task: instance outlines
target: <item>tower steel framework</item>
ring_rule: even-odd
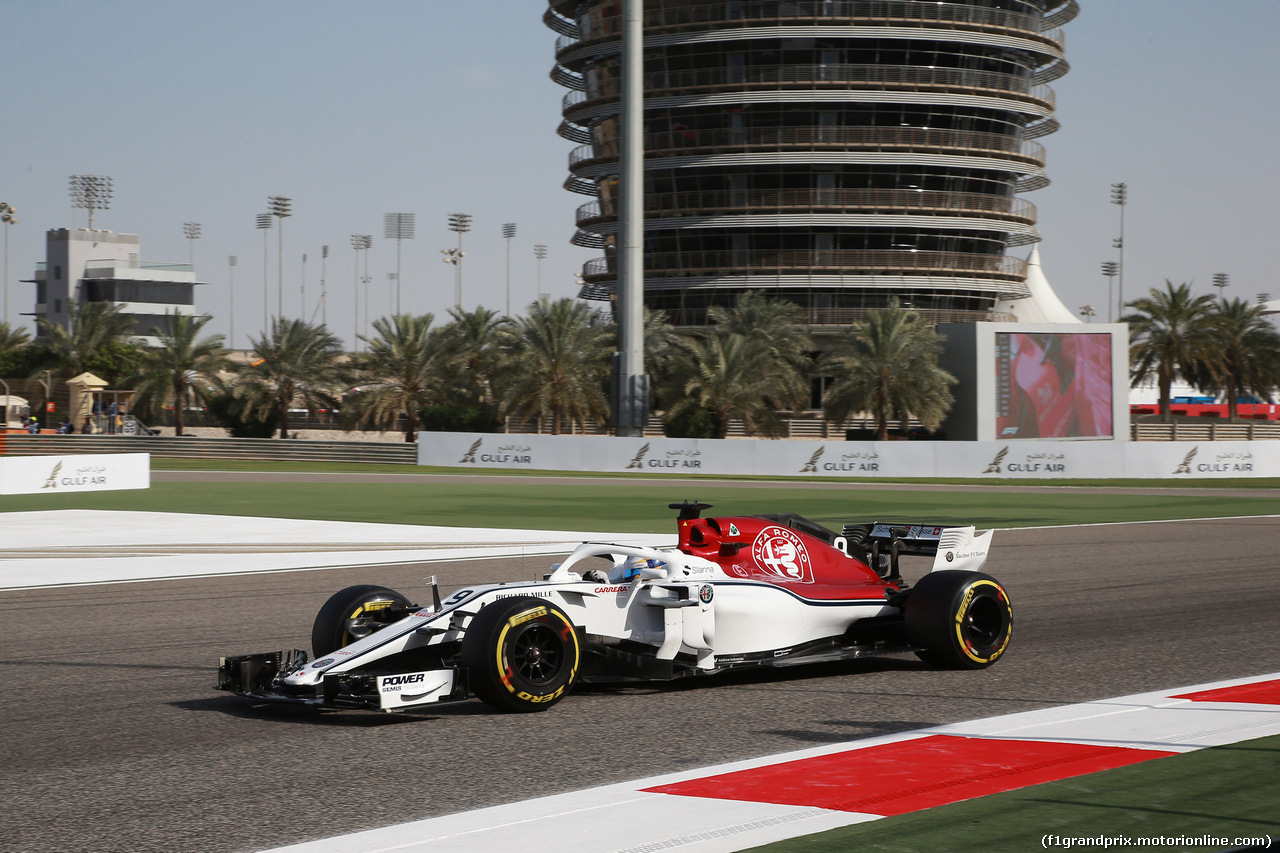
[[[1078,13],[1077,0],[972,0],[962,3],[907,0],[644,0],[644,290],[646,306],[666,310],[676,325],[702,325],[709,305],[730,305],[745,290],[763,289],[801,304],[813,326],[845,326],[893,300],[914,307],[934,322],[992,319],[996,299],[1027,296],[1025,263],[1005,250],[1037,242],[1035,207],[1019,194],[1047,186],[1044,147],[1036,140],[1058,129],[1050,83],[1067,72],[1061,27]],[[580,145],[570,155],[567,189],[593,197],[578,209],[574,244],[603,250],[583,267],[583,298],[610,300],[617,288],[620,55],[620,4],[615,0],[551,0],[543,21],[559,34],[552,78],[567,88],[559,134]]]

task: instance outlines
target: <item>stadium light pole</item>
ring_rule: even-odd
[[[1085,305],[1080,307],[1079,312],[1082,316],[1086,318],[1086,323],[1090,323],[1096,313],[1093,305]]]
[[[110,201],[113,196],[113,179],[107,176],[87,175],[73,175],[70,179],[70,192],[73,208],[86,209],[88,213],[88,230],[94,230],[94,211],[110,209]]]
[[[235,269],[238,263],[238,257],[234,255],[228,256],[229,274],[229,319],[230,325],[229,336],[230,348],[235,349],[235,329],[234,280]]]
[[[321,255],[322,266],[321,271],[321,295],[320,300],[321,320],[323,325],[327,328],[327,259],[329,255],[329,245],[323,245]]]
[[[1114,280],[1119,272],[1119,264],[1115,261],[1104,261],[1101,265],[1102,274],[1108,278],[1108,323],[1113,322],[1112,311],[1114,304],[1112,300]]]
[[[511,241],[516,235],[517,226],[516,223],[504,223],[502,227],[502,234],[506,242],[506,315],[509,317],[511,313]]]
[[[202,228],[200,223],[191,221],[183,222],[183,231],[185,236],[189,243],[189,265],[194,269],[194,241],[200,238]]]
[[[0,220],[4,225],[5,242],[4,247],[4,313],[0,320],[8,323],[9,301],[9,227],[13,224],[17,224],[20,220],[15,216],[16,210],[12,205],[6,202],[0,202]]]
[[[472,215],[458,212],[450,214],[448,218],[448,229],[458,234],[456,248],[451,255],[447,255],[445,262],[455,265],[455,307],[460,311],[462,306],[462,260],[465,256],[462,247],[462,235],[471,229]]]
[[[1224,305],[1226,304],[1225,297],[1225,289],[1229,284],[1229,276],[1225,273],[1215,273],[1213,276],[1213,286],[1219,288],[1220,297],[1219,295],[1220,302]]]
[[[269,318],[269,280],[268,263],[269,259],[268,240],[268,232],[272,227],[272,214],[264,213],[256,216],[256,227],[262,231],[264,242],[264,253],[263,257],[264,267],[264,321],[263,336],[267,335],[270,323]]]
[[[1113,241],[1113,248],[1119,249],[1118,272],[1119,314],[1123,317],[1124,311],[1124,248],[1125,210],[1127,203],[1127,183],[1122,182],[1111,184],[1111,203],[1120,206],[1120,236]]]
[[[415,214],[409,213],[386,213],[384,217],[384,238],[397,240],[396,297],[396,314],[402,313],[401,292],[401,249],[402,241],[406,239],[413,239],[415,230]]]
[[[284,318],[283,297],[283,219],[291,216],[291,199],[283,196],[269,196],[269,212],[280,221],[278,227],[278,305],[280,318]]]
[[[367,281],[368,261],[367,250],[372,246],[372,235],[352,234],[349,241],[355,253],[355,287],[354,298],[355,302],[353,338],[353,352],[358,352],[360,343],[360,285],[361,281],[360,272],[360,251],[365,250],[365,277]],[[366,284],[365,299],[365,323],[368,324],[368,297]]]
[[[537,297],[540,301],[544,295],[542,292],[541,283],[542,278],[541,276],[542,262],[547,256],[547,246],[544,244],[536,244],[534,247],[534,254],[537,261],[536,270],[537,268]]]

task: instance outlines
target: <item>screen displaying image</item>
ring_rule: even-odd
[[[1025,333],[998,332],[995,336],[996,366],[996,439],[1092,437],[1112,437],[1113,429],[1111,336],[1107,334]]]

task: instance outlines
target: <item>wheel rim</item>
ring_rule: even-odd
[[[549,626],[535,623],[530,625],[515,638],[511,647],[511,664],[514,673],[530,685],[543,685],[552,682],[560,673],[565,659],[564,644],[558,633]]]
[[[1000,603],[994,596],[983,595],[974,599],[964,617],[964,636],[973,649],[989,649],[997,645],[1004,631],[1006,622],[1004,611]]]

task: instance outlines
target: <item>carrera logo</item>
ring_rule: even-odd
[[[752,545],[752,557],[756,567],[768,577],[792,581],[809,583],[813,581],[810,556],[799,534],[789,529],[776,526],[770,526],[763,529],[757,536]]]
[[[597,594],[618,593],[624,593],[630,590],[630,586],[602,586],[593,588],[593,592]]]

